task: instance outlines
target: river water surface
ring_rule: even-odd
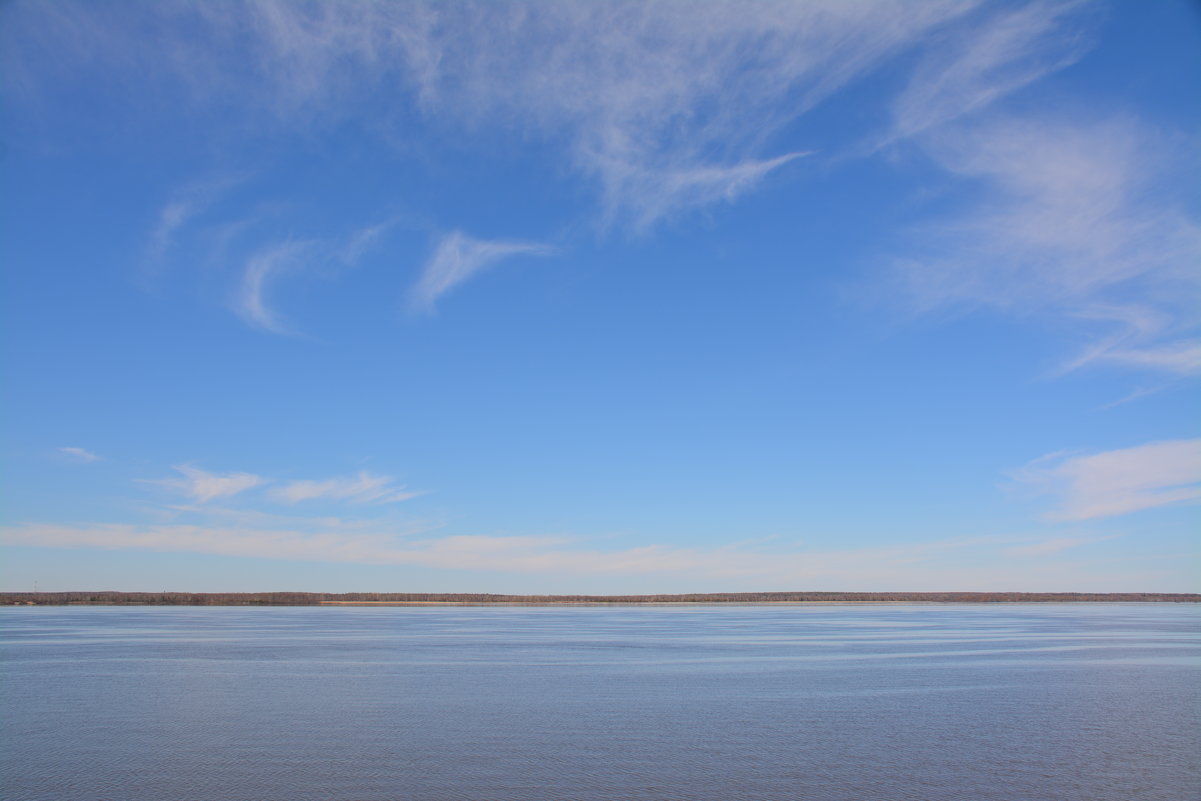
[[[866,801],[891,799],[997,801],[1193,801],[1201,797],[1201,607],[1175,604],[1001,604],[995,605],[811,604],[770,605],[575,607],[41,607],[0,609],[3,706],[0,721],[0,795],[8,801],[94,799],[130,801],[385,801],[500,801],[652,799]]]

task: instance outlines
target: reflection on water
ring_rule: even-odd
[[[2,785],[6,799],[115,799],[156,801],[238,799],[572,800],[649,799],[774,799],[1171,800],[1201,798],[1199,681],[1201,665],[1201,608],[1175,604],[831,605],[655,607],[370,607],[312,608],[54,607],[0,609],[0,655],[3,659]]]

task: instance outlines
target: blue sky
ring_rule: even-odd
[[[785,3],[43,2],[0,8],[4,412],[1,588],[8,590],[635,592],[794,590],[1197,591],[1201,485],[1198,134],[1201,130],[1201,14],[1191,2],[793,2]]]

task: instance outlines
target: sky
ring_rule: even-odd
[[[796,591],[1199,592],[1201,301],[1201,7],[1181,1],[798,0],[794,2],[250,2],[16,0],[0,6],[0,233],[3,387],[0,590],[609,593]]]

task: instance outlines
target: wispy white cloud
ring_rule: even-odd
[[[407,490],[404,485],[398,485],[392,477],[379,476],[363,471],[354,476],[327,479],[318,481],[310,480],[295,481],[273,489],[270,494],[274,499],[288,503],[319,499],[345,500],[354,503],[395,503],[413,498],[425,493]]]
[[[1130,119],[1087,122],[993,117],[926,137],[924,143],[939,165],[979,193],[965,211],[914,230],[915,253],[895,266],[916,308],[992,306],[1020,314],[1045,314],[1078,321],[1084,332],[1095,332],[1092,344],[1063,367],[1064,371],[1104,362],[1181,373],[1198,371],[1197,345],[1188,332],[1198,324],[1196,309],[1201,307],[1201,276],[1194,267],[1201,250],[1201,224],[1185,215],[1154,183],[1164,145],[1151,131]]]
[[[178,234],[199,215],[203,213],[233,187],[245,180],[245,176],[225,175],[210,179],[193,182],[176,191],[158,212],[157,219],[146,246],[146,254],[151,265],[160,262],[174,246]]]
[[[280,273],[296,267],[302,256],[309,252],[313,243],[307,242],[288,241],[260,252],[247,261],[234,302],[234,309],[244,321],[253,326],[277,334],[295,334],[278,312],[268,304],[267,293],[271,285]]]
[[[256,0],[219,4],[134,3],[101,11],[84,4],[31,4],[12,14],[4,44],[23,93],[33,93],[38,74],[54,74],[59,81],[102,81],[110,99],[119,97],[126,74],[137,74],[140,92],[155,91],[167,103],[231,110],[266,125],[311,127],[369,113],[394,138],[407,142],[406,130],[391,120],[388,108],[405,108],[412,97],[428,116],[460,125],[531,134],[557,147],[563,160],[599,189],[604,220],[647,226],[666,216],[729,200],[749,190],[785,157],[769,148],[772,135],[842,88],[906,49],[921,45],[932,30],[970,15],[974,0],[857,0],[709,2],[406,3],[293,2]],[[161,229],[168,235],[190,209],[181,203],[165,211]],[[146,109],[142,94],[125,101]],[[383,93],[402,102],[380,104]]]
[[[480,240],[457,231],[444,236],[432,256],[425,266],[422,274],[410,293],[409,304],[414,311],[432,313],[439,297],[485,268],[503,259],[517,255],[548,255],[554,251],[549,245],[533,242]]]
[[[377,247],[387,234],[401,222],[399,218],[393,217],[374,224],[362,227],[352,232],[341,249],[339,257],[344,264],[350,266],[356,265],[366,253]]]
[[[253,488],[264,482],[260,476],[247,473],[236,473],[216,474],[188,465],[178,465],[173,468],[182,477],[162,479],[141,479],[142,483],[154,484],[170,488],[200,502],[205,502],[221,497],[229,497]]]
[[[178,525],[140,526],[121,524],[97,524],[77,527],[45,525],[18,526],[5,531],[7,542],[47,547],[91,547],[111,549],[133,548],[160,551],[201,553],[249,557],[344,562],[369,562],[377,560],[388,539],[376,534],[330,533],[285,530],[276,528],[247,528],[228,526]]]
[[[1044,590],[1072,588],[1095,591],[1098,585],[1133,591],[1146,586],[1144,576],[1067,567],[1061,562],[1044,564],[1024,554],[1017,572],[1007,566],[972,567],[946,558],[956,554],[1001,555],[993,538],[960,539],[836,551],[781,551],[744,547],[686,548],[656,545],[609,551],[581,548],[577,538],[558,536],[491,536],[457,535],[432,537],[419,529],[376,528],[372,530],[263,528],[246,526],[164,525],[81,525],[26,524],[0,528],[0,542],[10,545],[67,548],[141,549],[275,559],[418,566],[444,569],[546,575],[645,576],[659,582],[686,579],[721,581],[726,585],[798,589],[864,589],[884,587],[894,590]]]
[[[657,222],[680,210],[712,205],[718,202],[732,202],[770,172],[787,163],[811,153],[793,153],[771,159],[745,162],[731,166],[697,166],[678,169],[650,169],[621,162],[609,163],[605,172],[605,206],[611,214],[623,208],[636,231],[645,231]]]
[[[192,217],[196,210],[193,204],[183,200],[171,200],[160,210],[157,223],[151,235],[147,248],[148,254],[152,261],[159,261],[170,247],[175,233],[188,219]]]
[[[200,259],[211,269],[218,270],[230,263],[236,263],[239,250],[249,253],[241,266],[229,304],[244,322],[258,329],[284,335],[297,334],[296,330],[270,300],[271,291],[279,278],[287,272],[303,272],[327,276],[336,275],[339,269],[355,267],[365,254],[378,247],[391,230],[404,222],[399,215],[351,230],[342,236],[282,241],[265,239],[263,231],[279,213],[259,209],[254,215],[229,220],[218,218],[209,221],[202,232],[193,232],[197,251],[208,254]],[[170,202],[162,211],[163,221],[152,237],[153,251],[161,252],[167,248],[167,239],[191,222],[192,215],[199,212],[189,194],[188,199]],[[217,181],[198,182],[194,185],[208,192],[233,184],[232,180],[223,184]]]
[[[975,24],[939,37],[941,46],[931,47],[910,76],[906,87],[893,103],[893,124],[886,141],[912,136],[981,110],[1005,96],[1077,60],[1089,47],[1088,37],[1082,33],[1078,12],[1085,3],[1080,0],[1003,5],[997,10],[983,12]],[[1063,23],[1070,14],[1075,24],[1069,27]]]
[[[262,496],[272,501],[293,504],[313,500],[333,500],[359,504],[382,505],[396,503],[423,495],[425,491],[411,490],[391,477],[361,471],[354,475],[318,480],[300,480],[283,483],[277,482]],[[182,476],[175,478],[138,480],[143,483],[168,487],[202,504],[217,498],[233,496],[274,482],[259,475],[243,472],[216,474],[188,465],[179,465],[172,468]],[[286,517],[252,508],[227,509],[211,505],[201,507],[173,505],[158,509],[170,518],[180,513],[203,515],[205,519],[224,518],[236,519],[239,523],[261,526],[272,520],[272,526],[280,522],[298,524],[303,520],[305,526],[316,524],[352,528],[360,524],[347,520],[325,517]]]
[[[1129,448],[1084,455],[1057,453],[1042,457],[1013,473],[1013,478],[1020,483],[1057,499],[1057,507],[1048,515],[1052,520],[1075,521],[1122,515],[1146,509],[1195,502],[1201,499],[1201,438],[1154,442]]]
[[[1193,339],[1171,342],[1161,345],[1142,347],[1113,347],[1096,354],[1093,360],[1134,367],[1155,370],[1182,375],[1194,375],[1201,374],[1201,340]]]
[[[905,3],[882,0],[849,3],[833,0],[824,2],[700,3],[553,3],[533,7],[517,3],[439,8],[439,24],[431,41],[437,66],[423,74],[421,96],[426,109],[478,125],[499,121],[561,141],[572,166],[599,187],[603,220],[644,229],[666,217],[733,199],[754,187],[767,173],[799,154],[770,154],[770,136],[849,83],[918,41],[932,28],[969,12],[972,2]]]
[[[1056,554],[1073,548],[1116,539],[1117,535],[1062,537],[1049,539],[1039,542],[1008,549],[1006,553],[1011,556],[1018,557],[1041,557]]]
[[[654,545],[607,552],[567,548],[574,539],[560,536],[496,536],[456,535],[434,538],[398,538],[389,532],[291,531],[269,528],[179,525],[143,526],[119,524],[78,526],[32,525],[3,528],[5,539],[12,544],[38,543],[50,547],[142,548],[323,561],[361,561],[389,564],[414,564],[453,569],[479,569],[528,572],[613,573],[699,572],[710,575],[739,576],[790,572],[801,578],[857,558],[862,562],[883,557],[902,563],[916,562],[932,550],[942,550],[955,544],[923,544],[916,546],[842,552],[782,555],[726,548],[696,549]]]
[[[1163,390],[1166,387],[1162,385],[1154,387],[1138,387],[1125,395],[1097,407],[1101,410],[1107,410],[1147,397]]]
[[[81,463],[90,463],[100,460],[101,457],[85,448],[67,446],[69,447],[61,447],[57,449],[59,453],[63,454],[73,461]]]
[[[412,144],[416,105],[432,130],[455,129],[535,138],[545,154],[595,190],[599,222],[645,232],[663,220],[737,199],[806,153],[791,145],[782,154],[775,136],[784,130],[804,142],[806,114],[865,76],[895,66],[901,91],[878,105],[885,133],[868,141],[915,141],[955,182],[978,192],[968,211],[926,224],[896,269],[918,308],[979,304],[1077,317],[1120,306],[1153,308],[1163,323],[1149,332],[1112,319],[1072,365],[1109,364],[1185,374],[1197,372],[1195,271],[1201,237],[1197,223],[1151,186],[1161,142],[1132,120],[980,118],[999,101],[1078,58],[1089,45],[1095,5],[1077,0],[1037,0],[1018,4],[969,0],[836,0],[739,2],[363,3],[238,0],[221,4],[125,3],[119,10],[30,2],[10,11],[0,44],[23,95],[35,94],[39,74],[61,81],[102,81],[111,102],[124,86],[157,87],[170,102],[243,114],[247,125],[307,130],[355,116],[393,140]],[[438,296],[499,257],[450,236],[412,294],[414,307],[430,311]],[[265,331],[288,331],[264,292],[283,264],[275,247],[249,260],[236,305],[244,319]],[[151,249],[162,249],[204,202],[182,193],[162,211]],[[342,257],[353,261],[380,231],[365,229],[344,248]],[[118,80],[136,72],[145,81]]]

